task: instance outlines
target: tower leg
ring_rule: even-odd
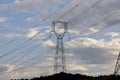
[[[66,72],[66,63],[64,51],[63,40],[62,38],[57,38],[57,44],[56,49],[55,58],[54,67],[53,74],[60,72]]]
[[[114,75],[118,74],[118,73],[120,69],[120,51],[119,53],[116,64],[114,72]]]

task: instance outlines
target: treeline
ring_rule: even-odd
[[[61,73],[57,74],[49,76],[42,76],[37,78],[29,79],[10,79],[13,80],[120,80],[120,75],[114,75],[104,76],[100,76],[96,77],[83,75],[79,74],[72,74],[64,73]]]

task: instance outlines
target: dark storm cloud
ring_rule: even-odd
[[[95,48],[89,47],[79,48],[80,47],[72,49],[71,49],[73,52],[77,57],[77,61],[78,65],[81,61],[81,60],[85,62],[87,64],[102,64],[109,63],[115,59],[115,56],[113,55],[112,54],[109,50],[110,49],[99,48]]]
[[[119,25],[120,23],[120,19],[115,19],[117,20],[112,20],[108,22],[106,22],[110,25]]]

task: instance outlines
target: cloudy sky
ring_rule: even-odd
[[[119,42],[120,44],[120,26],[119,28],[120,22],[120,10],[119,12],[120,6],[120,0],[0,0],[0,80],[6,80],[12,78],[29,78],[42,75],[49,75],[53,73],[54,53],[55,53],[56,39],[55,34],[51,33],[52,21],[64,21],[68,23],[69,31],[71,40],[68,42],[69,36],[67,32],[64,38],[64,42],[67,68],[67,72],[72,73],[78,73],[92,75],[113,74],[114,68],[119,51],[120,47]]]

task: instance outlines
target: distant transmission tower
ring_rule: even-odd
[[[114,75],[118,74],[118,73],[120,69],[120,51],[117,59],[116,67],[115,65]]]
[[[67,22],[55,21],[52,23],[52,28],[55,35],[57,39],[56,51],[55,56],[54,65],[53,74],[60,72],[66,72],[67,71],[66,68],[66,63],[64,50],[63,39],[68,30]]]

